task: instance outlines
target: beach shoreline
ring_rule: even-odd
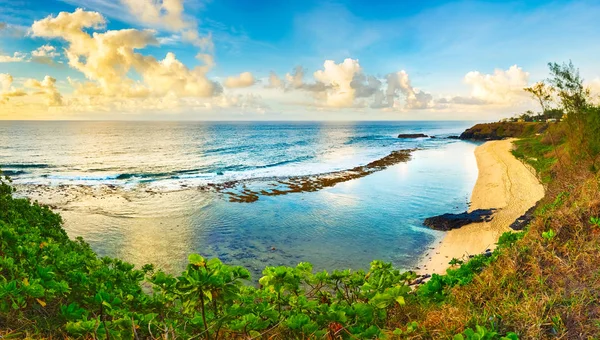
[[[418,266],[420,274],[444,274],[449,267],[449,263],[453,258],[462,259],[468,259],[470,255],[474,255],[482,253],[489,249],[493,250],[501,234],[507,231],[511,231],[510,225],[544,197],[544,188],[536,176],[534,171],[518,160],[511,153],[514,139],[504,139],[506,140],[489,141],[479,146],[475,149],[478,171],[478,177],[472,192],[469,212],[479,209],[498,209],[493,213],[491,221],[472,223],[457,229],[448,231],[434,249],[422,258]]]

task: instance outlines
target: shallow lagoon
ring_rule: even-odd
[[[317,192],[297,193],[282,196],[264,197],[253,203],[232,203],[217,194],[195,190],[187,190],[154,194],[138,193],[125,197],[79,197],[79,202],[63,212],[65,228],[71,236],[83,236],[99,254],[119,257],[139,265],[151,262],[171,272],[183,269],[188,253],[196,252],[208,257],[218,257],[227,263],[244,266],[252,270],[256,278],[265,265],[294,265],[302,261],[310,261],[317,270],[324,269],[367,268],[370,261],[376,259],[393,262],[397,266],[407,269],[414,267],[422,256],[426,254],[443,233],[422,227],[423,219],[438,213],[466,211],[471,191],[477,177],[477,167],[473,151],[476,145],[468,142],[457,141],[437,148],[415,151],[411,160],[362,178],[346,182]]]

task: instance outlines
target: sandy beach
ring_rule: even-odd
[[[449,266],[448,262],[453,258],[462,258],[472,254],[482,253],[487,249],[493,249],[500,235],[505,232],[510,230],[510,224],[523,214],[544,196],[544,188],[531,169],[514,157],[511,152],[513,139],[496,141],[489,141],[476,148],[475,153],[479,174],[472,193],[470,211],[481,209],[497,209],[490,222],[472,223],[446,233],[438,247],[425,257],[420,267],[422,272],[432,274],[443,274]]]

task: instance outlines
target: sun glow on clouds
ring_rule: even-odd
[[[33,23],[29,31],[29,38],[47,40],[29,53],[15,52],[11,55],[0,55],[0,62],[36,62],[49,65],[64,61],[71,69],[79,72],[83,77],[51,77],[47,75],[18,81],[16,87],[11,74],[0,74],[0,103],[6,107],[12,106],[11,112],[31,106],[39,110],[39,118],[43,118],[44,109],[60,106],[62,112],[109,112],[138,113],[167,111],[171,113],[227,110],[262,114],[273,111],[301,109],[307,111],[365,112],[371,114],[386,113],[404,117],[403,113],[434,112],[451,114],[458,109],[467,111],[501,107],[512,108],[530,100],[523,92],[522,88],[528,85],[529,73],[516,65],[487,74],[477,71],[468,72],[462,80],[470,92],[460,95],[436,94],[414,87],[408,72],[404,70],[393,70],[383,75],[368,74],[368,65],[362,65],[358,59],[347,58],[341,61],[325,60],[320,69],[308,71],[300,65],[280,76],[272,70],[264,79],[249,71],[223,78],[221,83],[208,75],[216,67],[211,34],[200,35],[196,20],[185,15],[183,0],[120,0],[130,12],[146,29],[107,29],[107,20],[103,13],[81,9],[50,15]],[[166,51],[156,57],[144,51],[149,47],[163,47],[177,43],[185,42],[197,51],[195,65],[191,66],[181,61],[174,52]],[[166,32],[171,36],[167,39],[160,35]]]

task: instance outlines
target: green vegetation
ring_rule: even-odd
[[[284,339],[295,338],[354,338],[395,337],[423,330],[415,323],[399,324],[397,320],[409,317],[411,306],[435,304],[445,301],[452,286],[467,284],[506,247],[518,239],[520,234],[507,234],[500,242],[501,247],[490,256],[478,255],[461,267],[451,270],[444,276],[437,275],[413,292],[408,284],[417,277],[413,272],[401,272],[380,261],[373,261],[368,272],[350,270],[313,273],[311,264],[301,263],[296,267],[266,267],[258,288],[242,283],[250,277],[245,268],[224,265],[217,259],[208,260],[196,254],[190,255],[187,269],[178,276],[169,275],[148,265],[137,271],[132,265],[110,258],[99,258],[82,239],[70,240],[61,226],[61,218],[46,207],[12,196],[13,190],[7,179],[0,179],[0,322],[6,335],[42,337],[65,336],[116,339],[126,338],[197,337],[206,339],[275,337]],[[482,331],[486,339],[500,338],[491,328],[478,327],[476,332],[465,330],[464,337],[469,340]]]
[[[477,124],[463,132],[460,137],[462,139],[487,140],[495,140],[513,137],[518,138],[524,138],[533,137],[544,132],[548,128],[549,124],[547,123],[523,122],[514,123],[510,122],[497,122],[493,123]]]
[[[556,163],[557,159],[554,155],[555,148],[551,145],[545,144],[540,136],[525,138],[515,141],[515,148],[512,152],[515,157],[532,166],[540,178],[542,183],[549,183],[552,178],[550,171],[553,165]]]
[[[598,300],[600,289],[600,246],[600,177],[596,171],[599,152],[595,136],[589,136],[600,127],[599,109],[589,104],[586,95],[572,82],[581,82],[572,66],[554,66],[554,92],[560,99],[560,108],[568,114],[567,120],[540,132],[528,132],[529,138],[518,143],[515,154],[533,166],[547,181],[547,196],[536,211],[535,218],[524,232],[503,234],[493,252],[466,259],[454,259],[446,275],[433,275],[429,281],[413,289],[415,273],[397,271],[389,264],[374,260],[367,272],[350,270],[315,273],[309,263],[301,263],[296,267],[266,267],[257,287],[250,284],[248,270],[191,254],[185,272],[174,277],[148,264],[140,269],[116,259],[98,257],[82,239],[70,240],[62,228],[60,216],[46,207],[15,197],[8,179],[0,179],[0,336],[8,338],[88,338],[121,339],[187,338],[202,339],[361,339],[369,338],[446,339],[483,339],[598,338],[600,334],[600,307]]]

